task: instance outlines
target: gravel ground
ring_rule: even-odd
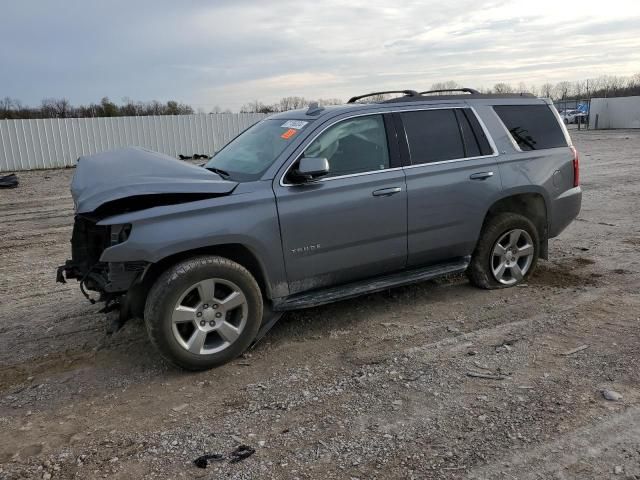
[[[72,170],[23,172],[17,189],[0,192],[0,478],[227,478],[374,479],[378,478],[565,479],[640,478],[640,216],[640,131],[571,131],[581,155],[584,200],[581,215],[560,237],[550,241],[550,262],[543,261],[527,286],[497,291],[473,289],[461,275],[286,315],[255,350],[222,368],[198,374],[184,373],[164,364],[147,341],[141,321],[131,321],[114,336],[106,337],[106,320],[81,295],[76,284],[55,284],[55,267],[68,257],[73,212],[68,190]],[[193,459],[210,452],[224,457],[202,470],[193,465]],[[231,453],[242,443],[255,449],[254,455],[233,463]],[[606,400],[601,392],[607,388],[623,395],[620,400]]]

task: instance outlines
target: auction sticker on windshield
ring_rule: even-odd
[[[290,121],[286,121],[283,125],[281,125],[282,128],[286,128],[298,130],[304,128],[308,122],[306,121],[292,120],[288,120]]]
[[[286,139],[288,139],[294,136],[297,132],[297,130],[292,128],[290,128],[281,135],[281,138]]]

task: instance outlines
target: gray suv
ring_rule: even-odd
[[[232,360],[260,338],[285,311],[304,308],[463,271],[474,285],[487,289],[511,287],[528,279],[539,257],[547,258],[549,238],[557,236],[578,215],[581,204],[578,157],[564,125],[550,101],[527,95],[483,95],[469,88],[458,92],[400,91],[404,96],[375,103],[362,103],[368,95],[354,97],[346,105],[324,108],[317,106],[272,115],[243,132],[201,167],[137,147],[81,157],[71,185],[76,211],[72,240],[72,258],[58,269],[58,281],[75,278],[90,301],[104,301],[103,312],[112,312],[114,329],[131,316],[144,317],[151,341],[166,359],[188,370],[206,369]]]

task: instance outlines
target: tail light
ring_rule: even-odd
[[[580,173],[579,160],[579,156],[578,152],[574,146],[570,147],[573,153],[573,163],[574,179],[573,186],[577,188],[580,184]]]

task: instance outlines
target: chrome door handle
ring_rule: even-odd
[[[402,191],[402,187],[389,187],[391,188],[386,188],[373,191],[372,194],[374,196],[389,196],[393,195]]]
[[[469,178],[473,180],[484,180],[493,176],[494,175],[493,171],[490,171],[486,172],[480,172],[472,174],[471,174]]]

